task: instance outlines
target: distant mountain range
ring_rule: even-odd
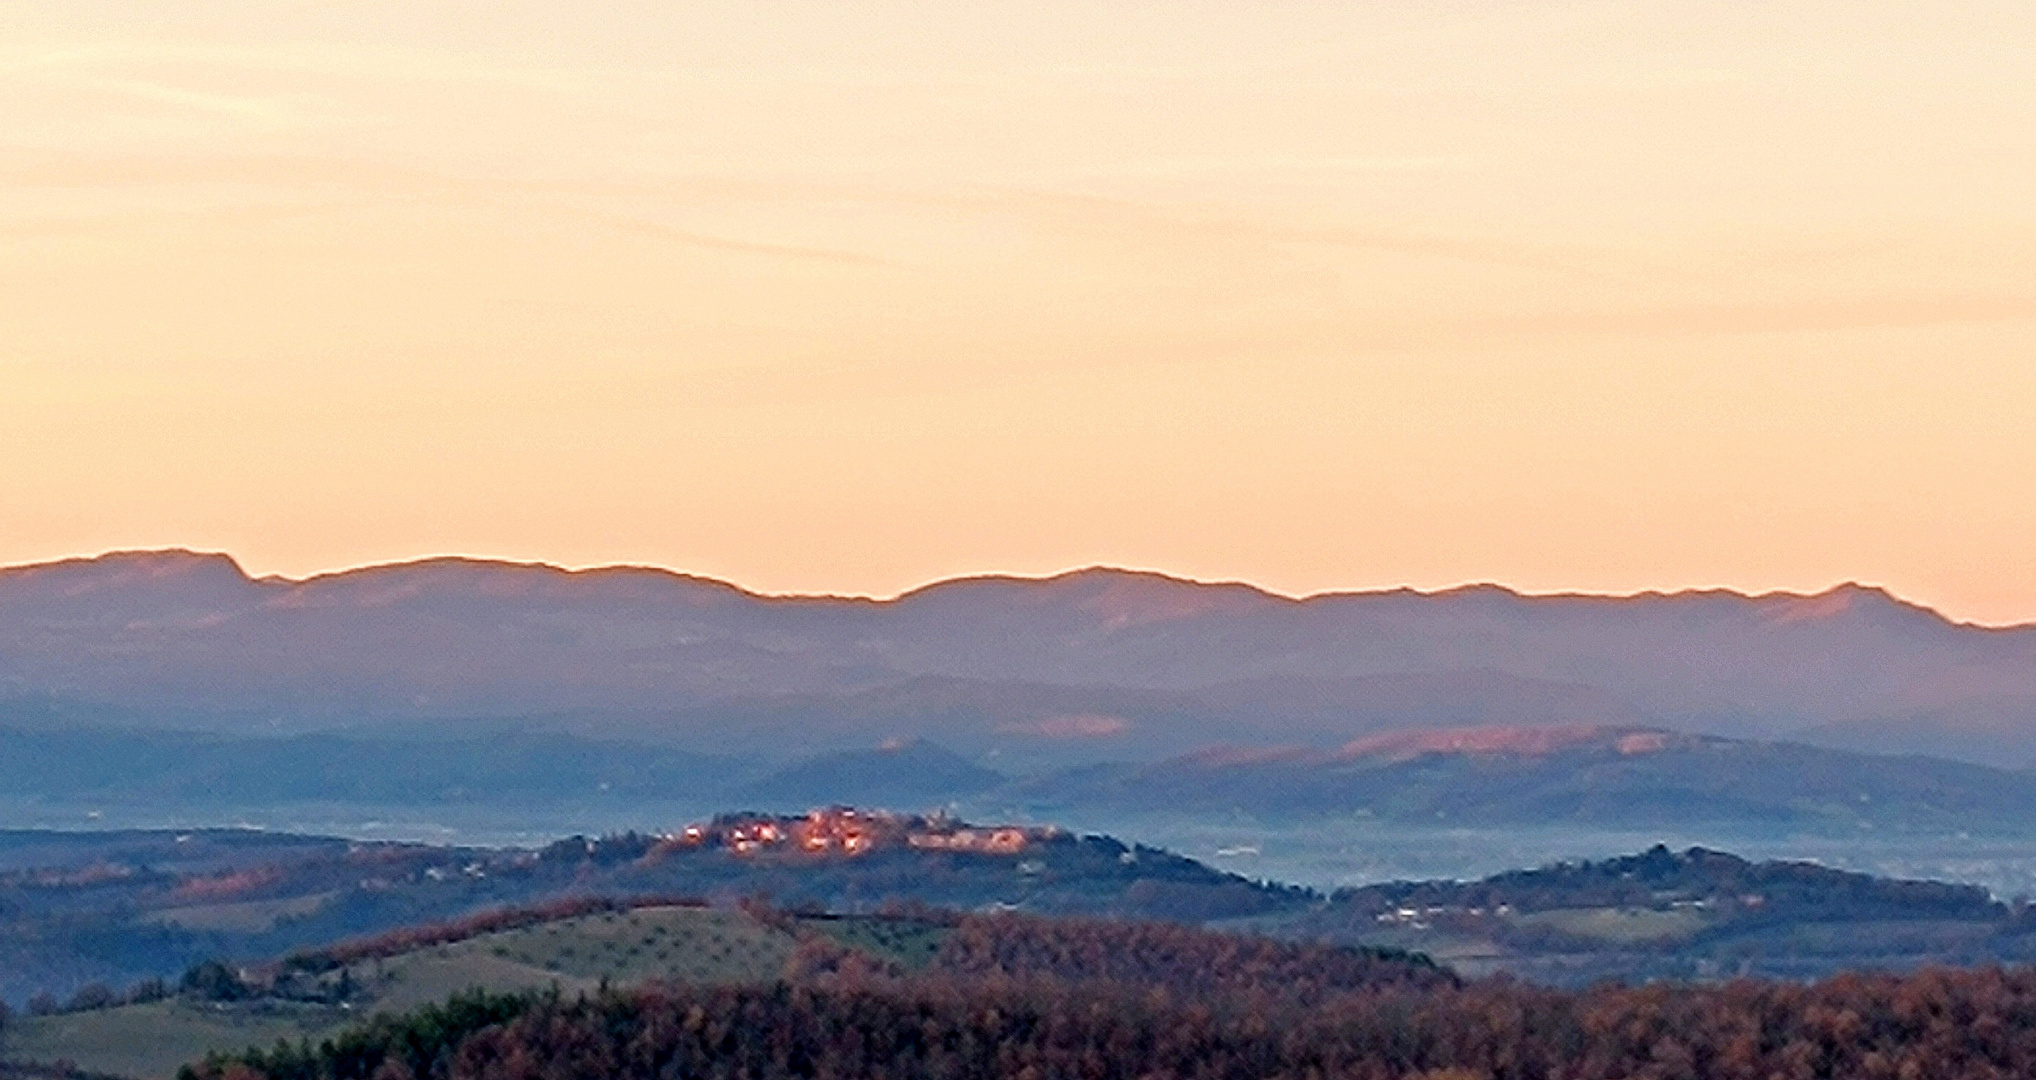
[[[2036,759],[2036,629],[1963,626],[1873,588],[1846,585],[1814,596],[1713,591],[1627,597],[1525,596],[1497,587],[1331,594],[1293,600],[1241,584],[1207,584],[1100,568],[1041,579],[986,577],[945,581],[890,600],[761,596],[722,582],[641,567],[572,572],[534,565],[443,558],[291,580],[249,577],[226,555],[161,550],[0,570],[0,727],[46,731],[105,726],[266,735],[398,726],[436,738],[483,729],[456,721],[522,719],[593,740],[657,744],[781,763],[892,740],[934,739],[973,761],[1015,774],[1093,762],[1156,762],[1212,745],[1333,749],[1378,732],[1475,726],[1644,728],[1943,756],[2021,768]]]

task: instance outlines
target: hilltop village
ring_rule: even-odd
[[[1048,842],[1066,835],[1058,827],[1000,826],[974,826],[942,815],[926,816],[836,806],[794,816],[745,813],[718,816],[708,823],[689,825],[679,832],[661,837],[658,847],[664,851],[718,849],[742,856],[767,855],[856,857],[887,848],[903,847],[925,851],[945,851],[995,855],[1019,855],[1032,845]]]

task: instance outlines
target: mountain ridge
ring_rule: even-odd
[[[2036,626],[1987,628],[1954,622],[1875,586],[1844,585],[1813,594],[1708,589],[1626,595],[1527,594],[1496,585],[1283,595],[1242,582],[1200,582],[1149,571],[1092,567],[1044,577],[985,575],[941,580],[888,598],[760,594],[727,582],[648,566],[567,567],[443,556],[292,578],[249,575],[230,555],[177,550],[125,552],[0,569],[0,700],[42,698],[127,710],[144,726],[177,716],[239,730],[251,716],[287,730],[406,720],[552,716],[651,736],[730,736],[737,716],[776,742],[799,729],[843,750],[891,738],[934,737],[966,753],[1021,752],[1063,756],[1086,744],[1153,758],[1216,742],[1338,744],[1385,730],[1460,726],[1618,722],[1760,739],[1818,731],[1837,745],[1947,751],[1974,761],[2036,761]],[[1923,714],[1957,730],[1880,723]]]
[[[252,575],[228,552],[171,547],[126,549],[0,566],[0,584],[65,572],[143,570],[152,578],[185,567],[226,568],[243,583],[257,587],[302,589],[407,572],[450,569],[534,574],[589,582],[612,577],[636,576],[696,586],[759,601],[821,602],[876,606],[906,604],[965,588],[1064,586],[1102,579],[1243,594],[1278,605],[1392,598],[1445,599],[1497,595],[1513,601],[1558,604],[1689,602],[1716,600],[1756,602],[1780,609],[1777,614],[1788,621],[1845,614],[1861,601],[1924,616],[1952,627],[1982,631],[2036,632],[2036,620],[1996,625],[1955,619],[1925,604],[1901,597],[1885,587],[1848,579],[1811,593],[1782,589],[1753,592],[1724,587],[1640,590],[1627,593],[1568,590],[1533,592],[1496,582],[1478,581],[1431,589],[1402,586],[1371,589],[1332,589],[1293,595],[1240,579],[1201,579],[1157,570],[1093,564],[1037,575],[989,572],[936,579],[887,596],[828,592],[766,592],[728,580],[646,563],[610,563],[574,568],[544,561],[460,555],[424,556],[321,571],[296,577],[283,574]]]

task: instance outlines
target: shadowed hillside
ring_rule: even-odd
[[[1862,829],[1926,835],[1968,831],[2026,835],[2036,803],[2036,775],[1941,760],[1844,753],[1800,744],[1723,739],[1651,728],[1577,727],[1451,729],[1371,735],[1330,751],[1307,748],[1218,748],[1153,763],[1069,770],[1018,784],[1007,797],[1045,812],[1071,811],[1244,813],[1278,821],[1358,816],[1388,822],[1482,826],[1561,824],[1598,828],[1702,824],[1860,835]]]

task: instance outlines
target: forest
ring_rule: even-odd
[[[935,965],[911,972],[812,936],[779,981],[738,986],[657,985],[580,996],[471,994],[404,1016],[386,1016],[330,1039],[212,1058],[184,1070],[181,1080],[534,1080],[545,1078],[791,1077],[1032,1080],[1342,1078],[1354,1080],[1671,1080],[1847,1077],[1867,1080],[1955,1080],[2036,1075],[2036,973],[1995,969],[1842,976],[1810,984],[1745,980],[1714,984],[1602,985],[1579,991],[1535,987],[1504,976],[1465,981],[1410,955],[1251,939],[1176,926],[1007,915],[961,916]]]

